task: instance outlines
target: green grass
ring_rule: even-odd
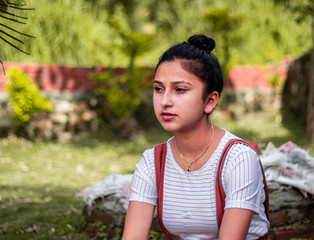
[[[12,240],[31,239],[37,240],[42,239],[89,239],[86,235],[80,234],[77,229],[83,221],[82,213],[83,205],[81,199],[74,195],[83,188],[89,186],[104,178],[113,172],[124,174],[132,172],[141,156],[143,150],[167,139],[170,135],[164,132],[153,130],[141,134],[129,141],[116,140],[109,131],[92,136],[86,136],[76,139],[71,143],[64,144],[38,141],[32,143],[21,139],[0,139],[0,239]],[[264,113],[257,113],[245,115],[242,121],[233,121],[229,119],[224,119],[223,114],[217,112],[213,117],[213,122],[219,126],[223,127],[248,140],[266,144],[270,140],[277,146],[289,140],[294,142],[303,147],[309,147],[308,143],[303,132],[296,127],[289,129],[282,127],[278,117]],[[310,148],[311,154],[314,153],[314,149]]]
[[[0,195],[1,199],[0,206],[0,239],[89,239],[84,235],[77,233],[78,226],[82,221],[82,212],[83,206],[80,198],[75,197],[76,193],[86,186],[90,186],[113,172],[117,172],[123,174],[132,172],[144,149],[150,147],[154,144],[149,138],[140,135],[131,141],[121,141],[113,139],[111,133],[103,133],[98,136],[86,136],[77,141],[67,144],[62,144],[47,142],[28,142],[22,139],[0,139]],[[164,134],[153,134],[156,143],[168,139]]]

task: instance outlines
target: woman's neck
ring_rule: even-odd
[[[181,133],[175,133],[174,139],[171,142],[171,148],[175,159],[179,166],[186,171],[195,171],[201,168],[210,158],[213,153],[217,147],[225,132],[223,130],[208,123],[207,127],[200,131],[201,129],[197,131]]]
[[[179,132],[175,132],[174,135],[175,140],[180,153],[187,157],[187,158],[192,157],[198,154],[204,150],[208,144],[210,140],[213,133],[213,131],[210,123],[206,121],[206,123],[201,125],[198,127],[190,131]]]

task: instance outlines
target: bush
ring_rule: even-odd
[[[127,71],[125,74],[117,76],[112,70],[102,73],[97,73],[91,74],[91,78],[92,78],[97,88],[95,94],[104,96],[108,105],[110,113],[113,117],[119,118],[123,116],[126,112],[130,112],[133,114],[135,110],[139,105],[141,101],[145,100],[145,95],[141,95],[142,91],[146,89],[146,84],[148,76],[152,73],[144,69],[137,68]]]
[[[135,135],[139,127],[134,114],[139,106],[147,101],[147,90],[148,76],[152,73],[147,70],[140,68],[135,68],[131,69],[128,69],[124,74],[120,75],[115,74],[113,70],[109,70],[103,73],[94,73],[90,75],[91,79],[93,80],[96,87],[96,95],[104,97],[104,110],[101,116],[98,116],[104,121],[108,123],[115,134],[118,138],[126,139]]]
[[[20,69],[16,68],[8,69],[7,75],[8,79],[5,85],[6,89],[9,94],[9,104],[12,108],[10,114],[13,122],[16,127],[23,127],[29,122],[31,115],[43,111],[52,111],[53,107],[48,100],[40,95],[40,90],[38,86],[34,84],[32,80],[24,73]]]

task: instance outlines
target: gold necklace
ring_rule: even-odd
[[[214,131],[213,124],[211,124],[212,133],[211,138],[208,145],[207,146],[203,152],[201,153],[199,157],[198,157],[192,162],[191,163],[186,161],[183,156],[178,149],[176,141],[176,138],[175,141],[175,145],[176,149],[180,156],[187,165],[187,171],[190,172],[191,170],[191,168],[192,164],[193,164],[199,160],[205,153],[208,149],[212,142],[214,135]]]

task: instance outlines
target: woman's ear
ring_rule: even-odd
[[[211,93],[206,96],[205,101],[205,107],[204,112],[208,114],[210,114],[215,108],[218,103],[219,97],[219,95],[217,91],[215,91]]]

